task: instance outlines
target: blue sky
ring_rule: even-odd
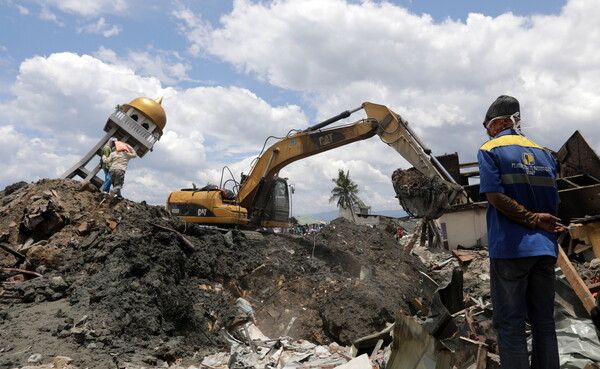
[[[597,151],[600,146],[600,130],[594,118],[600,113],[600,50],[600,24],[593,18],[600,1],[397,1],[295,0],[263,1],[239,0],[153,1],[97,0],[0,0],[0,151],[2,155],[0,188],[15,182],[57,177],[76,162],[103,136],[102,127],[115,106],[142,96],[162,98],[168,121],[165,132],[154,151],[142,159],[132,160],[123,195],[135,200],[163,204],[169,192],[186,186],[218,182],[225,165],[236,175],[250,170],[250,164],[268,136],[283,136],[291,129],[301,129],[367,101],[384,104],[407,119],[435,154],[458,152],[462,162],[474,160],[477,149],[486,139],[480,123],[490,103],[500,94],[512,94],[521,100],[526,135],[555,151],[578,128]],[[294,215],[306,215],[335,208],[329,201],[332,179],[342,167],[359,185],[361,199],[375,210],[389,210],[399,208],[389,179],[394,169],[409,165],[393,151],[374,138],[291,164],[281,172],[295,185]],[[358,112],[347,123],[365,117]]]

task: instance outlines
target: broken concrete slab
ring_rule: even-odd
[[[340,365],[335,367],[335,368],[340,369],[372,369],[372,364],[367,354],[363,354],[359,356],[354,358],[346,363]]]
[[[385,369],[403,369],[407,368],[424,369],[452,369],[452,359],[450,351],[441,348],[436,344],[436,340],[419,324],[411,318],[403,314],[398,314],[394,327],[394,340],[392,344],[392,350]]]

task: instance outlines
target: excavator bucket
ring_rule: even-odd
[[[398,198],[404,210],[416,217],[435,219],[441,216],[455,202],[464,203],[467,199],[464,191],[431,153],[430,149],[426,147],[409,125],[399,114],[395,113],[385,106],[367,102],[362,105],[370,119],[376,120],[379,126],[377,133],[383,142],[392,147],[414,167],[408,170],[397,169],[392,176],[393,185]]]
[[[445,181],[439,177],[435,176],[426,176],[414,168],[411,168],[406,170],[398,169],[393,172],[392,177],[393,186],[400,203],[404,210],[416,217],[430,219],[435,219],[443,215],[445,211],[449,209],[453,201],[461,190],[461,186]]]

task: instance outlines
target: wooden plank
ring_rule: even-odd
[[[583,305],[589,314],[596,304],[595,300],[590,291],[581,278],[571,263],[561,247],[559,245],[558,249],[559,253],[557,262],[564,274],[567,280],[583,304]]]
[[[474,251],[456,250],[452,250],[452,254],[457,258],[459,259],[461,263],[473,260],[474,259],[479,255],[478,253]]]
[[[428,309],[423,305],[422,300],[421,298],[415,298],[409,301],[409,302],[425,315],[429,314],[428,313]]]
[[[420,235],[423,230],[424,224],[426,224],[426,220],[424,217],[419,224],[419,225],[415,230],[410,240],[404,249],[405,253],[410,254],[412,251]]]
[[[480,346],[477,352],[476,364],[475,369],[486,369],[487,367],[487,355],[488,351],[486,347]]]

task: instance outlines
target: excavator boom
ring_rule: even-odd
[[[298,133],[282,139],[267,149],[257,161],[238,194],[238,202],[245,207],[251,207],[255,195],[258,190],[261,179],[269,179],[286,166],[295,161],[354,142],[372,137],[376,133],[377,123],[373,121],[358,121],[360,122],[335,127],[327,130],[309,131]]]

